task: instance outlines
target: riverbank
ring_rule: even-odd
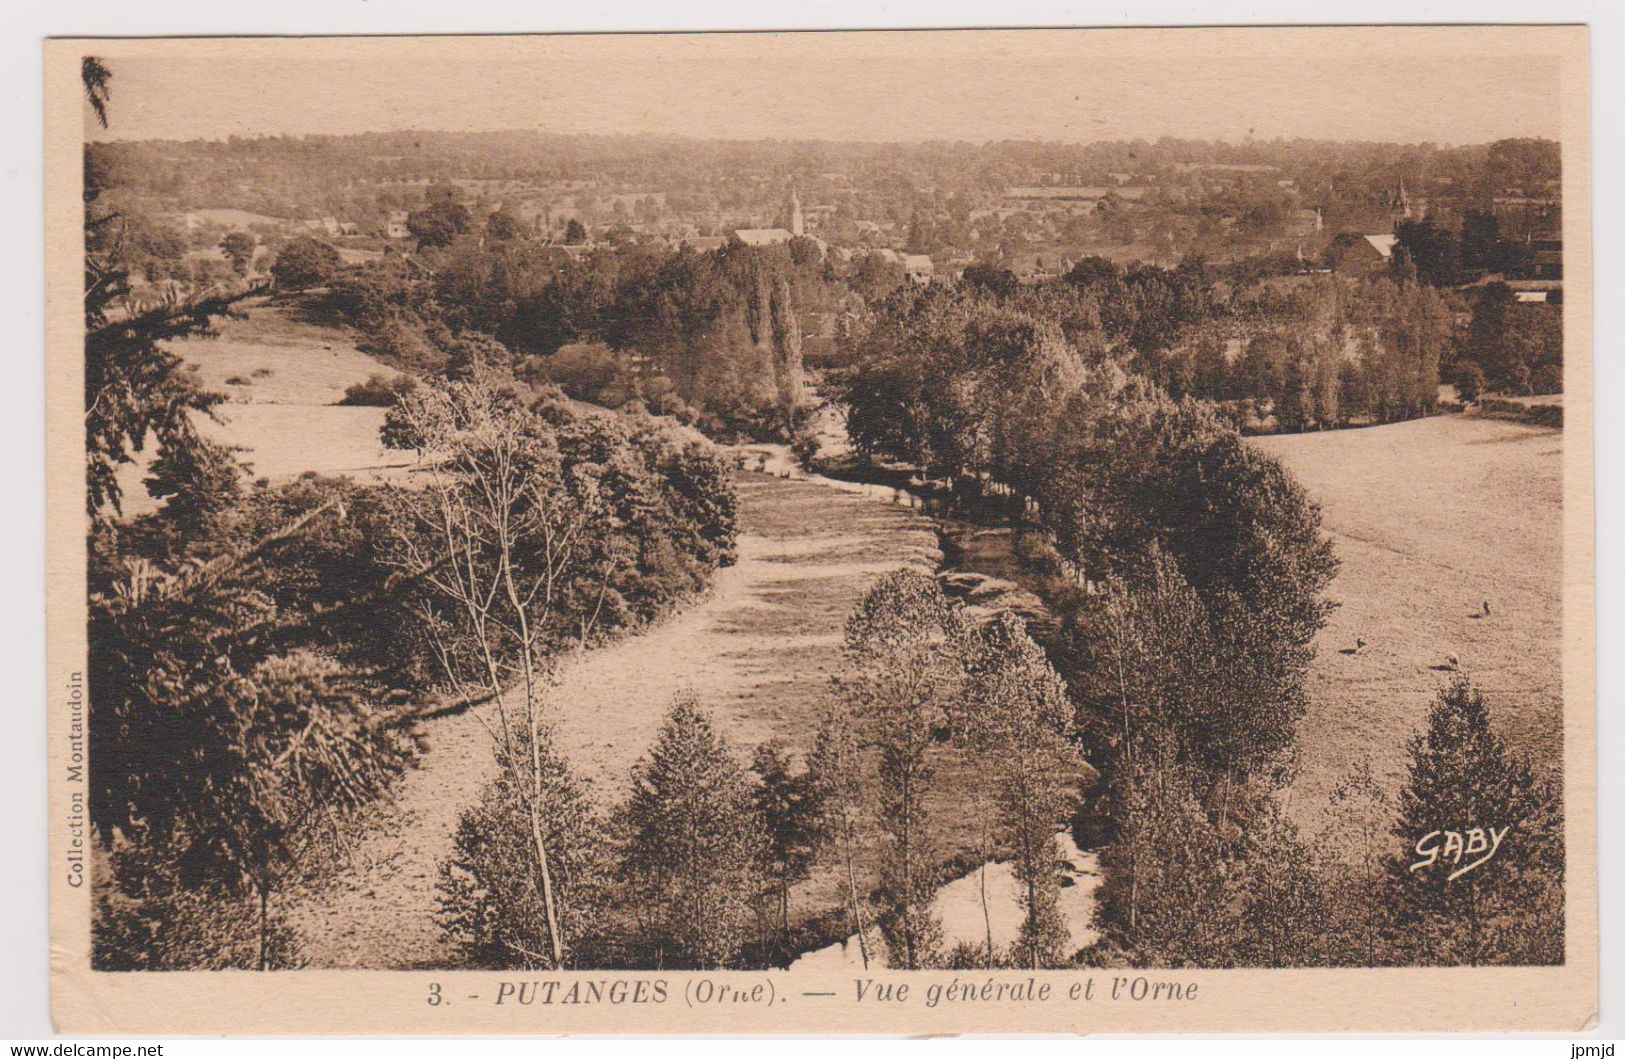
[[[748,470],[740,475],[739,562],[720,572],[706,597],[648,630],[593,650],[565,669],[552,695],[559,747],[603,809],[618,803],[628,787],[631,766],[650,744],[675,694],[691,691],[708,710],[741,761],[757,743],[778,737],[798,756],[808,752],[821,708],[842,668],[841,635],[846,615],[876,577],[905,565],[933,571],[941,558],[932,524],[904,506],[880,503],[860,493]],[[491,739],[485,727],[494,704],[426,722],[429,749],[358,839],[351,867],[294,899],[289,920],[301,924],[301,952],[314,967],[421,968],[449,966],[453,959],[435,923],[438,868],[450,854],[458,817],[495,773]],[[837,889],[817,879],[796,893],[793,914],[803,922],[838,903]]]

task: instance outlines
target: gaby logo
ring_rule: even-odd
[[[1487,829],[1474,827],[1462,832],[1452,830],[1432,831],[1421,837],[1414,846],[1415,852],[1421,859],[1410,865],[1409,871],[1423,870],[1441,862],[1454,866],[1446,881],[1452,881],[1486,863],[1494,857],[1501,843],[1511,829],[1509,825],[1498,829],[1492,826]]]

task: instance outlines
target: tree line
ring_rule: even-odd
[[[511,352],[511,368],[522,377],[559,383],[575,397],[617,405],[632,402],[704,427],[709,432],[787,438],[807,415],[809,402],[803,386],[808,313],[850,311],[863,304],[809,239],[770,247],[731,246],[705,253],[633,245],[601,246],[576,255],[535,239],[462,236],[408,259],[394,257],[350,270],[332,266],[283,285],[289,292],[322,285],[321,300],[340,320],[363,331],[362,349],[410,371],[444,371],[459,339],[484,335]],[[872,282],[858,265],[858,282]]]
[[[884,387],[966,389],[954,360],[962,343],[943,333],[898,333],[895,320],[941,317],[944,331],[979,314],[1017,313],[1050,327],[1049,337],[1086,365],[1111,364],[1152,381],[1173,398],[1203,398],[1246,433],[1293,432],[1388,423],[1434,414],[1442,381],[1454,383],[1465,402],[1489,392],[1524,394],[1562,390],[1561,306],[1519,301],[1504,282],[1452,291],[1407,279],[1302,272],[1275,265],[1211,267],[1193,259],[1171,269],[1144,264],[1126,268],[1092,257],[1078,263],[1063,280],[1024,285],[1008,270],[973,265],[957,289],[901,289],[875,311],[837,359],[834,379],[884,371],[886,378],[861,381],[861,400],[885,402]],[[891,401],[889,430],[905,429],[915,397]],[[864,406],[860,431],[871,421]]]
[[[1249,265],[1213,269],[1194,259],[1172,269],[1143,265],[1124,268],[1100,259],[1084,259],[1062,280],[1025,287],[1009,273],[986,269],[967,270],[965,289],[952,296],[974,304],[993,302],[1055,324],[1061,340],[1090,365],[1112,360],[1126,370],[1149,378],[1174,397],[1194,396],[1212,401],[1248,433],[1321,429],[1397,421],[1432,414],[1442,365],[1452,363],[1459,340],[1456,319],[1446,295],[1418,284],[1294,271],[1256,273]]]
[[[1253,448],[1215,407],[1189,396],[1175,399],[1148,378],[1081,352],[1060,324],[1007,297],[925,296],[892,304],[843,376],[840,397],[856,447],[870,459],[901,461],[947,481],[969,511],[1003,513],[1022,527],[1018,551],[1060,624],[1047,648],[1076,705],[1075,740],[1101,779],[1083,798],[1105,871],[1098,913],[1104,941],[1083,959],[1116,965],[1189,966],[1543,962],[1561,960],[1563,860],[1558,786],[1499,739],[1482,695],[1463,680],[1442,691],[1411,751],[1410,777],[1396,807],[1365,773],[1348,777],[1330,808],[1362,842],[1357,852],[1319,862],[1281,805],[1293,777],[1314,638],[1332,607],[1323,594],[1338,567],[1315,503],[1277,461]],[[1442,871],[1412,870],[1413,848],[1427,833],[1491,818],[1514,822],[1520,840],[1501,861],[1449,882]]]

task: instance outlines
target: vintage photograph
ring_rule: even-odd
[[[82,138],[82,253],[83,339],[52,353],[84,398],[61,419],[82,451],[82,539],[82,659],[52,683],[79,736],[77,899],[86,901],[89,972],[502,971],[543,989],[552,971],[638,972],[612,980],[664,994],[679,971],[779,972],[895,984],[898,972],[1150,972],[1234,969],[1560,967],[1595,946],[1593,911],[1574,921],[1575,815],[1592,821],[1590,684],[1566,684],[1565,643],[1589,669],[1589,631],[1566,618],[1565,561],[1589,584],[1590,529],[1573,538],[1572,419],[1589,424],[1589,350],[1564,312],[1589,292],[1589,235],[1568,217],[1586,115],[1565,118],[1563,52],[1584,30],[1055,31],[279,40],[66,41]],[[1178,974],[1132,980],[1182,1001]]]

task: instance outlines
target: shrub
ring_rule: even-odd
[[[497,778],[486,785],[477,804],[462,813],[455,836],[455,853],[440,869],[439,916],[442,928],[468,965],[481,968],[552,968],[546,910],[528,807],[529,785],[514,778],[530,774],[528,733],[519,730],[514,744],[520,763],[503,761]],[[591,966],[601,954],[612,867],[607,837],[581,784],[555,750],[551,735],[542,729],[537,747],[543,782],[538,817],[548,853],[556,907],[565,944],[565,966]]]
[[[91,965],[97,971],[256,970],[262,965],[285,970],[300,966],[296,934],[278,919],[266,925],[263,934],[257,921],[257,903],[253,895],[211,885],[190,887],[181,879],[176,852],[164,845],[146,845],[138,851],[128,839],[120,838],[106,854],[116,885],[100,896],[93,911]]]
[[[363,339],[357,342],[358,349],[394,365],[400,365],[425,374],[441,372],[446,366],[449,358],[429,340],[422,324],[408,317],[389,316],[371,328]]]
[[[337,404],[346,406],[391,407],[397,404],[403,396],[412,392],[417,384],[411,376],[400,374],[390,377],[379,374],[373,374],[364,382],[353,384],[345,389],[344,397]]]
[[[538,378],[555,384],[571,397],[615,408],[628,399],[634,390],[625,360],[601,343],[572,343],[561,347],[549,356],[531,358],[528,367]]]
[[[811,471],[815,469],[815,462],[820,449],[820,441],[816,431],[808,428],[804,428],[797,431],[790,445],[791,451],[798,462],[804,469]]]
[[[1470,404],[1477,400],[1484,391],[1486,383],[1484,371],[1477,362],[1470,360],[1463,360],[1457,367],[1454,380],[1461,401]]]
[[[1060,576],[1063,571],[1062,557],[1046,534],[1029,530],[1019,530],[1014,536],[1012,547],[1016,556],[1026,569],[1042,577],[1051,578]]]

